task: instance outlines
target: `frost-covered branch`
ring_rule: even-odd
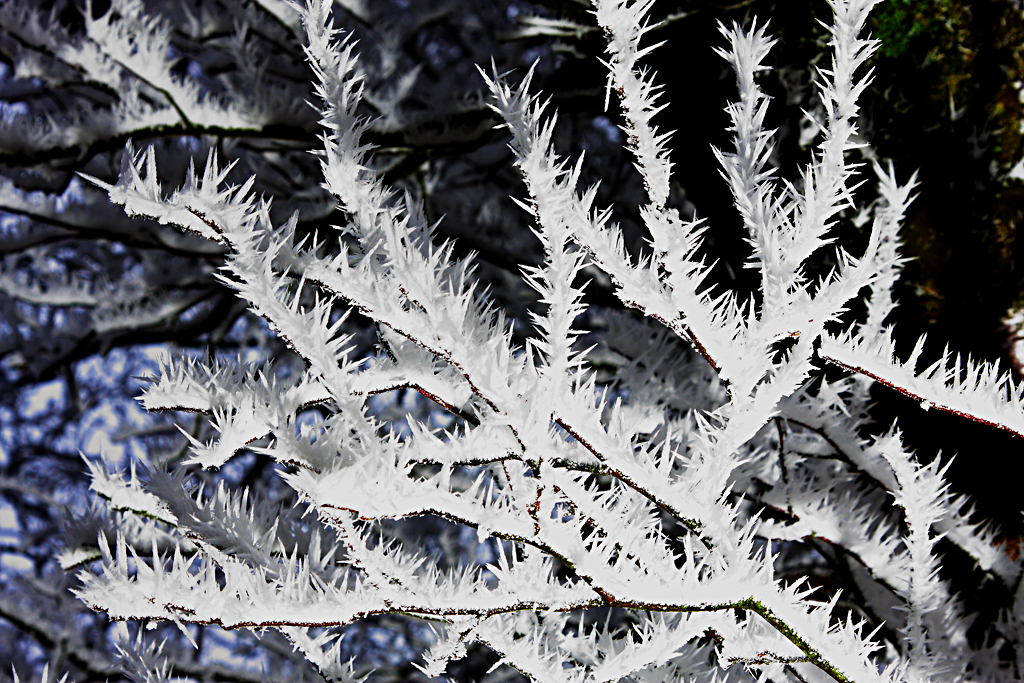
[[[200,172],[190,162],[180,188],[166,192],[157,151],[126,148],[117,180],[85,176],[131,216],[192,233],[228,253],[218,275],[292,352],[299,364],[161,360],[140,399],[148,411],[190,411],[208,418],[208,428],[184,431],[181,454],[143,470],[89,462],[94,489],[114,516],[99,527],[97,544],[69,549],[65,564],[95,561],[80,571],[79,598],[113,619],[171,621],[191,640],[194,626],[277,631],[327,680],[350,680],[356,670],[343,654],[341,634],[375,619],[405,619],[431,627],[421,672],[438,677],[480,643],[517,672],[542,681],[676,680],[727,673],[743,680],[940,681],[996,677],[1008,668],[969,642],[964,608],[938,575],[942,534],[1008,587],[1020,577],[1020,562],[993,551],[990,531],[972,521],[964,500],[948,494],[941,464],[917,465],[893,429],[872,438],[864,380],[823,375],[820,359],[895,386],[906,393],[1021,434],[1021,392],[983,366],[939,363],[920,374],[892,359],[892,336],[884,325],[899,269],[898,230],[915,185],[876,165],[878,187],[865,252],[858,259],[839,248],[833,273],[812,283],[808,266],[846,210],[857,206],[857,99],[870,81],[861,71],[877,43],[861,35],[874,0],[831,0],[830,67],[817,72],[825,117],[822,140],[798,180],[785,182],[767,167],[774,138],[763,126],[768,100],[757,84],[772,42],[764,26],[724,28],[724,57],[736,72],[740,100],[729,107],[734,150],[717,155],[748,233],[762,288],[756,301],[712,288],[700,250],[710,225],[685,220],[673,201],[667,137],[655,128],[657,86],[641,63],[651,2],[595,1],[595,17],[608,38],[609,91],[618,93],[629,149],[645,188],[636,208],[649,233],[648,250],[637,259],[594,187],[579,191],[586,161],[559,157],[556,118],[533,87],[536,67],[515,87],[495,70],[481,73],[525,186],[524,208],[541,253],[536,264],[522,268],[520,285],[536,297],[524,332],[485,288],[471,258],[457,258],[412,186],[386,185],[366,137],[373,124],[360,110],[369,86],[352,36],[342,34],[330,0],[310,0],[299,12],[322,128],[319,170],[338,210],[313,230],[302,230],[300,208],[283,214],[257,193],[258,175],[234,182],[237,160],[223,165],[212,147]],[[150,35],[133,51],[110,14],[111,58],[159,92],[184,120],[201,120],[219,105],[185,86],[157,60],[166,31],[136,12],[133,20]],[[850,593],[815,594],[783,557],[795,548],[805,562],[830,562]],[[253,492],[230,472],[246,459],[272,469],[278,487]],[[838,340],[827,332],[865,287],[870,291],[866,319]],[[625,312],[588,304],[586,278],[606,275]],[[354,317],[372,321],[377,353],[369,353],[349,325]],[[421,530],[428,520],[455,531],[436,543]],[[419,399],[381,407],[382,397],[408,391]],[[1020,623],[1015,611],[998,634],[1006,638]]]

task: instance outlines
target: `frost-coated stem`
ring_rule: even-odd
[[[608,93],[614,91],[618,96],[626,121],[625,132],[629,140],[628,147],[635,157],[652,205],[659,211],[665,208],[670,190],[671,164],[667,145],[672,133],[660,134],[650,120],[665,107],[657,105],[658,89],[653,80],[639,65],[640,60],[661,44],[640,48],[639,44],[644,35],[656,26],[649,24],[648,13],[655,0],[594,0],[596,19],[608,37],[607,52],[611,55],[607,64],[609,71]]]

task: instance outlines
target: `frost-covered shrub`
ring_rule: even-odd
[[[517,671],[539,681],[739,679],[870,681],[1006,680],[1018,676],[1019,599],[981,643],[966,637],[970,620],[938,572],[940,538],[971,557],[988,579],[1017,590],[1021,565],[993,545],[993,532],[970,521],[966,501],[949,494],[940,464],[918,465],[896,427],[870,425],[868,388],[873,380],[912,396],[925,408],[949,411],[1024,436],[1023,390],[990,366],[948,356],[918,371],[919,348],[905,363],[896,359],[887,318],[900,265],[898,231],[915,183],[876,163],[877,202],[865,207],[855,196],[867,169],[849,160],[864,143],[857,136],[857,100],[870,78],[863,67],[878,44],[860,34],[874,0],[832,0],[831,60],[817,72],[824,114],[820,142],[801,176],[786,182],[769,166],[774,134],[763,126],[768,101],[756,82],[772,44],[764,26],[723,28],[723,56],[735,70],[740,97],[728,107],[735,145],[718,156],[749,235],[749,266],[762,275],[755,301],[709,285],[699,247],[708,225],[686,219],[672,206],[667,136],[653,127],[658,89],[641,65],[650,1],[595,1],[597,21],[608,37],[609,96],[621,105],[627,143],[647,192],[639,213],[650,238],[644,255],[630,254],[595,189],[578,187],[583,163],[561,160],[553,149],[554,119],[527,77],[515,88],[500,74],[483,72],[529,194],[518,201],[532,216],[545,259],[522,273],[543,304],[533,315],[535,333],[518,345],[499,307],[477,286],[471,262],[437,239],[415,195],[389,190],[369,163],[355,45],[334,31],[329,0],[311,0],[301,13],[325,131],[321,159],[324,183],[348,218],[330,235],[297,236],[295,218],[278,223],[250,185],[230,186],[215,154],[170,195],[158,183],[156,155],[127,150],[117,184],[95,181],[132,216],[147,216],[207,238],[229,254],[219,276],[306,362],[298,371],[169,358],[141,397],[146,409],[207,413],[220,435],[208,443],[194,437],[184,467],[138,475],[92,467],[95,489],[121,514],[116,536],[100,538],[100,561],[82,572],[81,600],[117,620],[170,620],[187,632],[193,623],[279,632],[329,680],[350,680],[360,667],[341,656],[344,626],[397,615],[430,626],[430,645],[415,662],[425,675],[438,676],[480,642]],[[294,496],[191,484],[193,471],[227,467],[244,452],[269,458]],[[870,235],[862,255],[836,249],[834,271],[817,280],[807,266],[830,248],[830,228],[858,210],[870,216]],[[139,677],[164,678],[155,648],[125,639],[125,662]],[[842,594],[791,579],[816,562],[829,562],[845,580]],[[369,358],[353,353],[348,324],[355,315],[375,323],[379,353]],[[624,309],[589,310],[583,290],[595,278],[606,278]],[[391,407],[382,412],[371,397],[412,388],[431,402]],[[866,317],[851,324],[842,314],[865,291]],[[414,521],[424,515],[449,523],[437,535]]]

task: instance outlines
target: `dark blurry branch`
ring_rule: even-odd
[[[102,239],[121,243],[131,248],[150,250],[159,250],[169,254],[191,259],[202,258],[223,258],[225,251],[220,245],[206,241],[195,241],[197,250],[184,249],[159,240],[159,233],[141,223],[135,232],[110,230],[107,226],[65,222],[49,216],[14,207],[0,205],[0,213],[23,217],[55,229],[49,233],[27,235],[20,239],[0,241],[0,254],[12,254],[37,246],[54,243],[66,239]],[[151,237],[146,240],[142,236]]]

